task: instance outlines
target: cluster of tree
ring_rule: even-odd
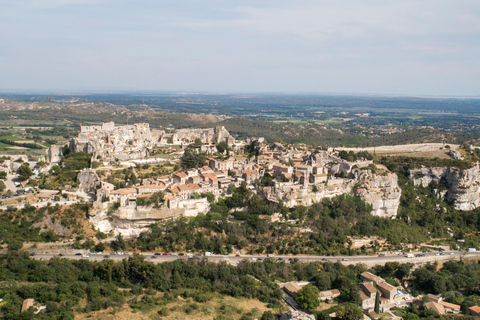
[[[12,140],[8,139],[4,139],[0,138],[0,143],[6,144],[14,146],[23,147],[33,149],[39,149],[39,150],[43,149],[43,147],[35,143],[25,143]]]
[[[66,148],[62,149],[64,155],[61,159],[59,165],[53,166],[48,175],[43,175],[43,176],[40,182],[40,187],[47,189],[56,189],[62,187],[62,188],[66,185],[76,186],[78,184],[77,180],[78,172],[82,169],[91,167],[91,155],[84,152],[70,152],[67,145]]]
[[[360,151],[356,153],[354,151],[350,151],[340,150],[339,152],[339,156],[340,158],[348,161],[351,162],[357,161],[358,159],[373,160],[373,155],[371,154],[367,151]]]
[[[10,250],[5,254],[0,255],[0,282],[0,296],[5,302],[2,307],[3,317],[7,319],[16,319],[20,317],[20,310],[23,299],[32,298],[40,304],[47,306],[47,313],[41,313],[35,317],[42,318],[73,319],[73,311],[87,312],[114,307],[119,307],[127,303],[132,309],[141,311],[143,304],[149,302],[142,299],[138,300],[138,295],[154,295],[158,292],[163,292],[163,298],[160,303],[165,304],[176,300],[177,295],[200,302],[208,301],[213,297],[212,293],[236,297],[255,298],[267,303],[272,307],[278,307],[281,300],[282,292],[269,276],[283,273],[282,269],[287,268],[289,273],[295,273],[293,264],[291,268],[284,264],[279,268],[275,262],[266,262],[260,266],[246,261],[237,267],[222,263],[210,263],[204,260],[179,260],[158,264],[146,261],[142,255],[136,255],[118,262],[109,259],[99,262],[84,260],[73,260],[54,258],[48,261],[30,260],[27,253],[15,250]],[[33,313],[29,312],[21,315],[25,319],[33,318]],[[86,307],[79,307],[79,301],[86,298]],[[305,266],[299,264],[300,270]],[[309,268],[315,270],[318,266]],[[262,280],[257,283],[256,278]]]
[[[126,168],[122,170],[116,170],[112,172],[107,176],[106,181],[114,185],[115,189],[117,189],[134,186],[134,185],[138,183],[139,181],[135,173],[133,168],[129,167],[131,168]],[[102,173],[103,175],[103,172],[99,172]]]
[[[156,207],[159,207],[162,202],[163,204],[164,200],[165,193],[164,191],[160,191],[158,192],[151,194],[153,195],[148,195],[144,197],[137,197],[136,202],[137,206],[148,206],[152,205]]]
[[[198,168],[204,166],[205,166],[207,158],[206,154],[205,153],[200,151],[199,146],[195,146],[193,143],[192,145],[190,145],[185,149],[184,153],[181,158],[182,163],[182,167],[185,169]]]

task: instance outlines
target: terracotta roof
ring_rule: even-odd
[[[384,279],[369,272],[365,272],[361,273],[361,275],[363,278],[376,282],[374,283],[380,282],[384,282]]]
[[[479,312],[480,314],[480,306],[473,306],[468,309],[478,314]]]
[[[294,293],[298,292],[301,288],[298,284],[292,282],[288,282],[290,283],[285,284],[284,289],[292,293]]]
[[[449,308],[455,310],[460,310],[461,306],[456,304],[446,302],[442,300],[442,301],[439,302],[439,304],[447,308]]]
[[[25,299],[22,304],[22,307],[21,312],[23,312],[27,310],[31,307],[34,306],[34,302],[35,303],[34,299],[28,298],[30,299]]]
[[[360,284],[365,288],[365,289],[371,293],[376,293],[377,291],[376,289],[371,282],[364,282]]]
[[[332,298],[337,296],[340,295],[340,291],[337,289],[333,289],[331,290],[323,291],[319,292],[319,297],[322,298]]]
[[[444,307],[438,303],[432,301],[425,304],[425,308],[428,310],[432,310],[436,312],[440,315],[442,315],[446,313]]]
[[[120,194],[122,195],[133,194],[131,193],[135,194],[137,193],[136,189],[132,188],[120,188],[122,189],[118,189],[111,192],[110,194]]]
[[[359,295],[362,301],[366,300],[371,299],[370,297],[366,295],[363,291],[360,291]]]
[[[382,283],[377,283],[377,286],[385,290],[390,291],[395,290],[397,289],[393,286],[385,282],[380,282]]]
[[[184,172],[179,172],[181,173],[177,173],[173,175],[181,178],[187,177],[187,174],[183,173]]]

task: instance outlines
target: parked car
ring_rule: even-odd
[[[155,253],[154,255],[158,256],[162,254],[159,253]]]
[[[171,252],[173,253],[170,253],[171,256],[177,256],[177,253]]]
[[[348,261],[348,259],[347,258],[343,258],[342,261]]]
[[[79,253],[76,253],[75,256],[81,256],[83,254]]]
[[[30,256],[35,256],[36,254],[36,252],[32,252],[31,251]]]
[[[164,256],[168,256],[168,253],[163,253],[162,255]]]
[[[186,254],[182,253],[179,253],[178,256],[184,256]]]
[[[193,257],[193,255],[194,254],[190,253],[185,254],[189,257]]]

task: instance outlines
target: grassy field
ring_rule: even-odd
[[[10,141],[20,142],[23,141],[27,141],[29,140],[20,137],[14,136],[5,136],[0,138]]]
[[[212,320],[216,319],[233,320],[237,320],[243,317],[243,319],[260,319],[264,311],[269,310],[264,303],[254,299],[247,299],[241,298],[237,299],[227,296],[215,298],[207,302],[201,303],[192,301],[191,299],[183,299],[179,297],[177,301],[162,306],[160,294],[158,297],[159,305],[148,307],[142,310],[134,310],[126,305],[115,309],[111,308],[104,310],[92,312],[86,314],[80,313],[75,314],[75,319],[100,319],[104,320],[115,319],[125,320],[136,319],[166,319],[170,320],[179,319],[189,319]]]

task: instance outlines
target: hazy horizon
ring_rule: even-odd
[[[294,94],[425,97],[479,97],[480,74],[480,2],[473,0],[450,1],[446,0],[366,1],[342,0],[332,3],[328,1],[300,1],[268,0],[260,3],[253,1],[188,0],[184,1],[66,0],[34,0],[16,1],[0,0],[0,42],[0,92],[76,94],[100,93],[251,94]]]

